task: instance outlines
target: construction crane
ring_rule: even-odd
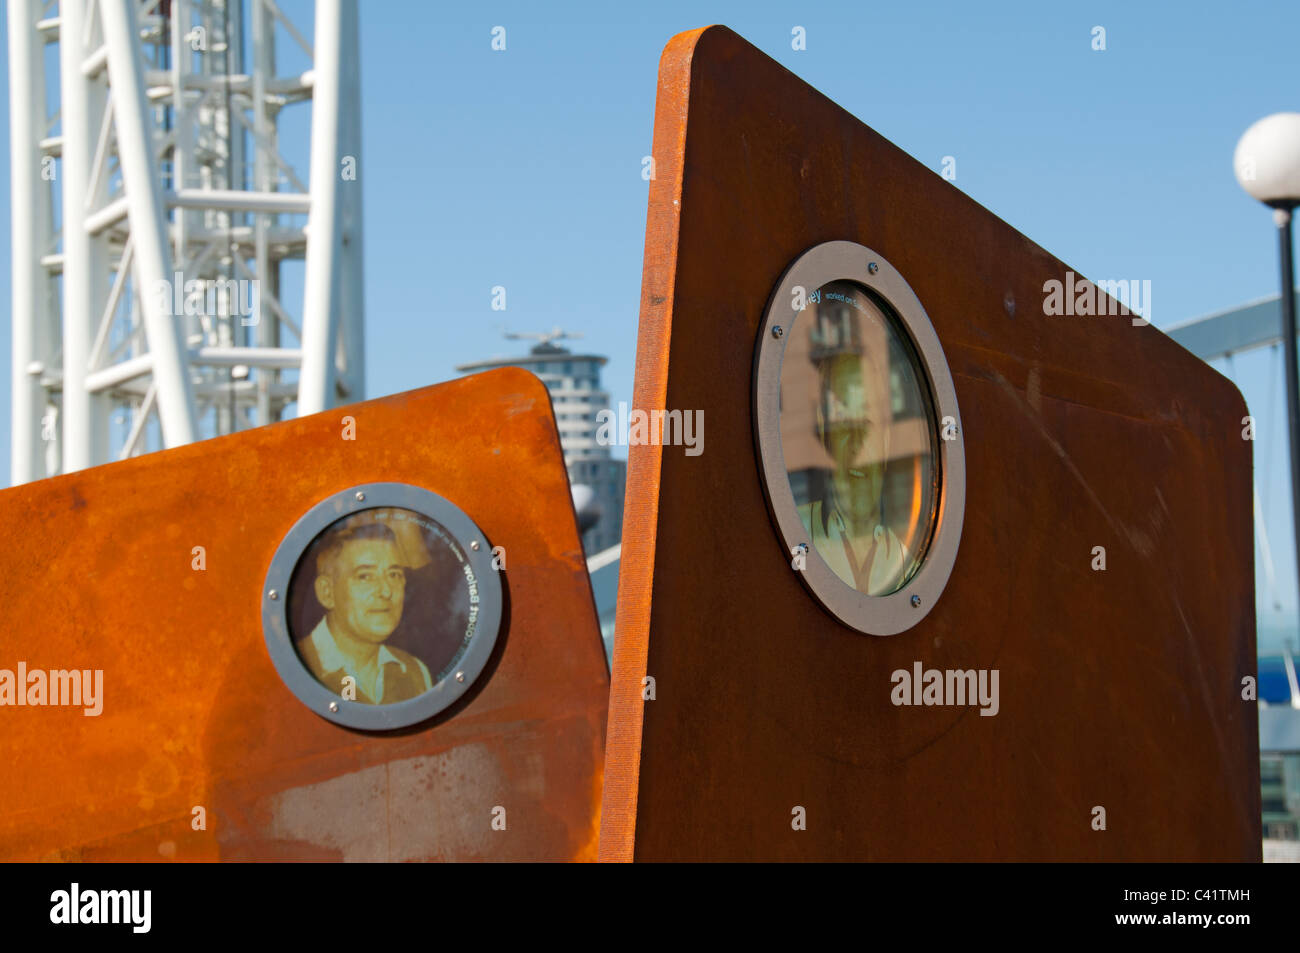
[[[509,340],[529,340],[538,342],[537,348],[546,349],[559,340],[575,340],[583,337],[582,332],[566,332],[557,326],[546,332],[515,332],[505,331],[502,336]]]

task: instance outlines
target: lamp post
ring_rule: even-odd
[[[1285,347],[1285,366],[1291,470],[1292,501],[1298,576],[1300,580],[1300,379],[1297,368],[1297,339],[1295,309],[1295,281],[1292,251],[1292,213],[1300,203],[1300,112],[1272,114],[1252,124],[1239,140],[1234,156],[1234,171],[1241,187],[1254,198],[1272,208],[1279,237],[1281,276],[1281,314]]]

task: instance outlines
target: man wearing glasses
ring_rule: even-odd
[[[402,649],[384,644],[401,622],[406,588],[406,569],[401,560],[395,532],[378,522],[338,528],[325,537],[318,555],[314,593],[325,614],[309,635],[296,644],[297,652],[310,671],[322,684],[346,699],[369,704],[390,704],[414,698],[433,687],[432,677],[425,663]]]

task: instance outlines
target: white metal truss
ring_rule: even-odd
[[[12,480],[14,484],[275,421],[294,403],[301,415],[364,396],[358,20],[357,0],[315,0],[313,41],[271,0],[8,0],[11,105],[13,305]],[[311,110],[308,176],[285,155],[294,141],[280,126],[292,107]],[[285,266],[300,260],[301,308]]]

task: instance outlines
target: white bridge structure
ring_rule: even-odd
[[[362,242],[357,0],[299,2],[313,22],[304,28],[270,0],[8,0],[12,183],[12,483],[17,484],[279,420],[293,404],[301,415],[364,396]]]

